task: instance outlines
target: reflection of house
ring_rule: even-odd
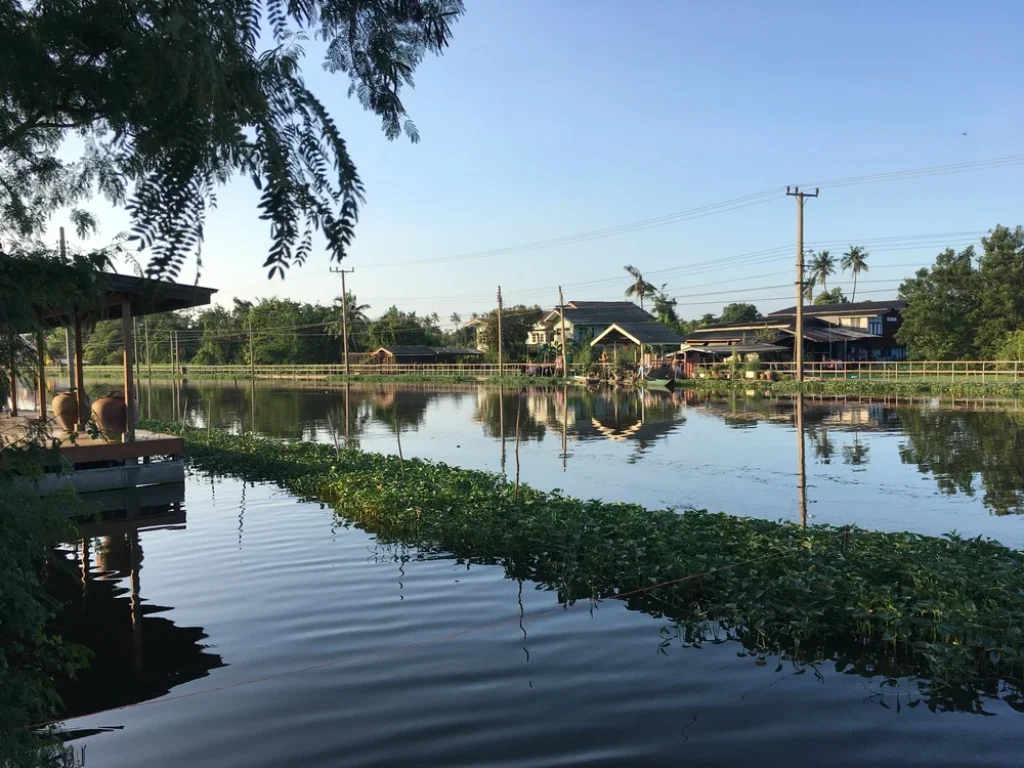
[[[479,358],[483,353],[477,349],[449,347],[407,346],[382,346],[370,354],[370,362],[378,364],[424,364],[457,363],[473,358]]]
[[[588,339],[595,339],[606,331],[612,324],[656,324],[656,320],[652,315],[631,302],[622,301],[606,302],[569,302],[564,305],[565,336],[571,341],[582,342]],[[560,307],[555,307],[533,326],[528,334],[526,345],[534,348],[550,344],[561,347],[562,321]]]
[[[871,302],[849,304],[810,306],[804,308],[804,351],[814,359],[873,359],[884,360],[901,359],[906,356],[906,348],[897,346],[894,336],[901,324],[899,314],[905,305],[903,301]],[[778,347],[781,356],[792,360],[794,338],[796,334],[795,307],[773,313],[758,321],[723,324],[695,330],[686,335],[686,345],[694,352],[720,356],[734,351],[743,352],[761,351],[754,347],[767,345],[765,351]]]

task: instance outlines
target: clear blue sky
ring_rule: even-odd
[[[346,97],[347,81],[321,72],[316,46],[308,46],[307,78],[337,119],[366,183],[367,199],[348,266],[356,267],[348,285],[376,316],[391,304],[441,315],[487,310],[500,283],[508,302],[554,304],[557,284],[565,285],[567,299],[619,299],[628,282],[622,265],[634,264],[680,297],[681,316],[696,317],[734,300],[756,299],[762,311],[781,307],[792,290],[762,287],[793,282],[790,250],[771,262],[660,274],[655,272],[795,243],[795,203],[784,196],[754,206],[609,238],[488,258],[388,267],[374,265],[451,256],[569,235],[699,207],[778,186],[1024,153],[1024,111],[1019,96],[1024,50],[1019,43],[1024,3],[1006,2],[683,2],[679,0],[470,0],[445,57],[424,61],[405,100],[423,141],[386,141],[375,118]],[[1024,165],[1002,169],[829,189],[807,204],[806,240],[856,242],[873,238],[987,230],[994,225],[1024,223]],[[323,252],[285,279],[269,282],[261,266],[269,241],[251,182],[239,179],[219,193],[220,206],[209,218],[202,283],[220,288],[219,301],[277,294],[307,301],[329,301],[341,291]],[[905,251],[868,245],[870,272],[859,290],[867,299],[888,297],[911,267],[885,265],[928,264],[941,248],[938,242]],[[102,244],[127,224],[126,216],[95,206],[103,229],[89,244]],[[972,238],[948,238],[959,246]]]

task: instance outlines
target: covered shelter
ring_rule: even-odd
[[[13,295],[9,306],[0,307],[0,317],[10,335],[34,334],[38,412],[19,416],[17,398],[17,356],[4,361],[9,368],[12,396],[10,412],[0,420],[0,431],[6,440],[21,440],[34,433],[31,420],[47,421],[44,330],[64,327],[67,331],[70,382],[77,408],[77,422],[68,426],[68,439],[59,445],[62,456],[80,470],[69,476],[55,473],[39,480],[38,491],[45,494],[69,484],[81,491],[96,491],[178,481],[184,477],[181,437],[136,431],[138,407],[135,389],[134,318],[209,304],[215,289],[112,273],[93,267],[91,260],[74,258],[61,261],[43,261],[0,254],[0,278],[11,285],[43,285],[39,291],[26,289],[23,300]],[[125,405],[125,431],[109,441],[86,434],[89,411],[84,378],[83,328],[101,320],[120,320],[123,346],[123,393]],[[150,463],[154,457],[170,457],[170,461]]]
[[[612,346],[615,350],[620,346],[633,347],[637,350],[639,358],[644,361],[644,347],[659,351],[658,357],[663,357],[667,348],[679,348],[684,342],[684,338],[671,329],[657,322],[618,322],[610,325],[590,343],[592,347]]]

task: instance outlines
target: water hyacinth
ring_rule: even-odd
[[[672,621],[671,640],[690,646],[733,639],[761,662],[771,656],[815,668],[828,661],[840,672],[887,678],[917,676],[921,694],[933,708],[981,710],[981,697],[1000,695],[1014,706],[1024,706],[1018,683],[1024,664],[1024,554],[987,540],[864,531],[824,526],[808,527],[696,510],[649,510],[639,506],[578,499],[512,484],[496,474],[309,443],[287,443],[185,428],[188,459],[198,470],[278,483],[299,496],[327,503],[347,522],[375,534],[380,542],[416,547],[421,555],[443,554],[473,562],[501,565],[510,578],[531,580],[563,602],[612,598],[627,592],[626,605]],[[174,424],[149,423],[147,428],[181,432]]]

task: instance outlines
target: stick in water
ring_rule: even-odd
[[[520,481],[520,465],[519,454],[520,432],[520,417],[522,396],[524,389],[519,389],[517,396],[516,424],[515,429],[515,451],[516,472],[515,481],[514,500],[518,501],[518,496]]]

